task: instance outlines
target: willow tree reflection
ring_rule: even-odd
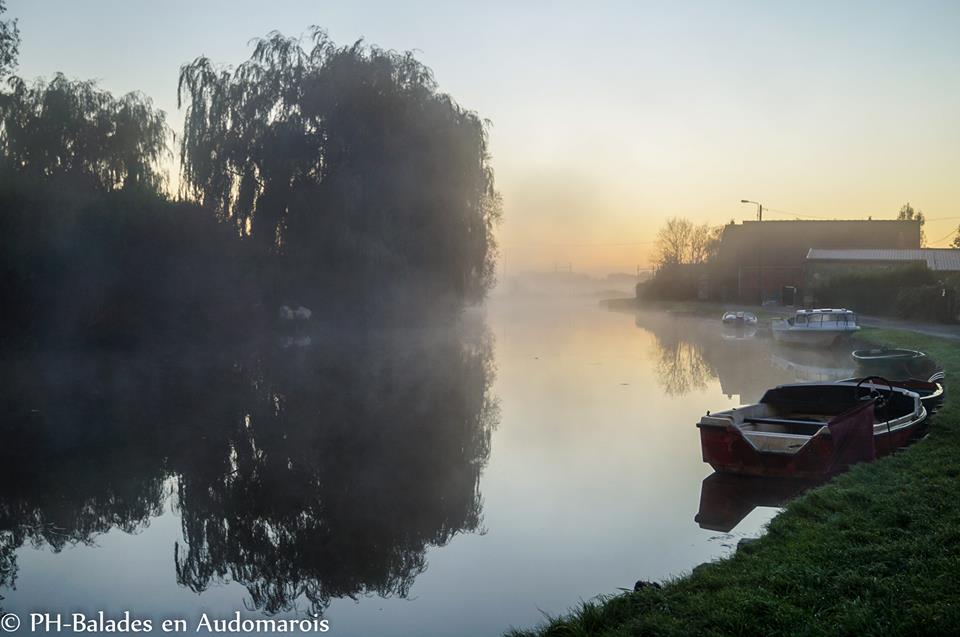
[[[771,364],[771,341],[769,336],[742,331],[731,331],[723,327],[719,321],[700,317],[658,312],[638,312],[635,319],[636,325],[654,334],[656,345],[656,367],[659,383],[666,394],[676,396],[684,395],[692,391],[704,391],[712,380],[718,380],[722,392],[729,396],[738,395],[741,403],[757,402],[766,390],[778,384],[793,382],[798,379],[790,371]]]
[[[717,371],[708,357],[706,340],[690,333],[691,325],[669,316],[641,312],[636,315],[635,322],[637,326],[649,330],[655,337],[657,350],[656,369],[658,380],[665,393],[672,396],[680,396],[695,390],[699,391],[705,389],[709,380],[717,376]]]
[[[98,535],[116,527],[132,534],[161,512],[164,498],[163,454],[157,440],[161,433],[148,416],[157,411],[156,393],[138,391],[157,383],[156,366],[149,360],[113,356],[70,353],[25,356],[16,360],[8,357],[0,369],[0,411],[5,415],[0,423],[0,564],[0,586],[13,586],[17,572],[15,550],[25,544],[50,547],[55,553],[70,545],[90,542]]]
[[[309,349],[257,345],[236,351],[194,349],[124,355],[35,356],[0,367],[0,438],[0,586],[12,586],[17,574],[15,551],[25,544],[54,548],[89,542],[112,528],[135,533],[161,513],[171,492],[182,520],[183,541],[176,543],[173,559],[178,582],[198,592],[225,578],[246,585],[252,605],[271,613],[305,598],[319,611],[334,597],[369,594],[406,595],[415,577],[425,569],[425,549],[481,528],[480,473],[488,458],[498,410],[490,392],[493,369],[491,340],[484,326],[458,326],[440,330],[314,334]]]
[[[5,531],[0,533],[0,590],[12,586],[15,582],[17,571],[17,566],[15,558],[15,539],[12,533]],[[4,599],[4,595],[0,594],[0,603]],[[0,605],[0,611],[4,607]]]
[[[445,544],[458,533],[478,530],[481,523],[480,473],[489,455],[491,433],[497,421],[497,408],[489,393],[492,365],[490,341],[485,331],[469,335],[454,329],[443,333],[357,334],[314,338],[311,348],[275,351],[248,364],[250,390],[243,410],[212,421],[203,442],[183,455],[177,470],[184,542],[176,547],[177,580],[198,592],[227,577],[246,585],[253,605],[269,612],[286,609],[303,597],[317,610],[322,611],[332,598],[368,594],[406,596],[415,577],[424,570],[426,547]]]

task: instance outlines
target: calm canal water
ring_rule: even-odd
[[[336,636],[497,636],[510,627],[533,625],[599,593],[682,574],[698,564],[732,552],[739,538],[757,536],[784,495],[725,489],[708,479],[711,469],[701,461],[696,421],[703,413],[757,400],[766,388],[782,382],[839,378],[853,374],[848,351],[812,352],[777,348],[767,335],[725,332],[718,321],[652,312],[613,313],[586,299],[500,299],[451,328],[370,333],[293,335],[228,352],[195,350],[127,355],[56,353],[5,362],[2,373],[3,444],[0,453],[0,605],[5,612],[79,612],[195,620],[200,614],[291,617],[322,610]]]

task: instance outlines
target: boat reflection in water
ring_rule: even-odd
[[[722,323],[721,338],[728,341],[745,340],[753,339],[757,336],[758,328],[756,323],[738,324],[732,324]]]
[[[816,382],[833,381],[848,378],[854,374],[855,370],[849,355],[849,349],[804,349],[775,343],[769,359],[775,367],[790,372],[796,381],[807,381]]]
[[[0,436],[0,587],[12,589],[18,576],[17,551],[26,544],[58,551],[70,545],[88,544],[111,529],[140,532],[172,502],[183,532],[176,544],[148,548],[165,553],[177,583],[198,593],[227,582],[239,582],[247,591],[246,609],[286,613],[307,604],[312,612],[323,612],[332,599],[365,595],[406,596],[415,578],[425,569],[427,548],[447,543],[457,534],[481,531],[480,474],[488,459],[499,410],[489,391],[493,370],[491,340],[484,326],[468,329],[315,335],[297,348],[259,347],[232,353],[187,351],[149,355],[89,353],[28,356],[0,367]],[[43,606],[47,599],[27,599],[18,591],[8,599],[22,608]],[[143,600],[167,584],[144,582]]]
[[[757,507],[782,507],[789,501],[824,481],[749,477],[715,472],[703,480],[701,487],[699,510],[694,519],[701,528],[727,533],[731,531]]]

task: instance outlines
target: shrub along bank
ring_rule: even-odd
[[[857,271],[837,275],[812,290],[818,305],[829,307],[849,307],[861,313],[919,319],[942,322],[957,322],[958,308],[957,295],[960,290],[960,278],[954,273],[935,272],[920,264],[874,271]]]

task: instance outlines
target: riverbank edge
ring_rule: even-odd
[[[674,314],[719,319],[724,312],[744,310],[754,312],[762,323],[778,318],[790,318],[798,308],[774,305],[760,306],[710,301],[641,301],[633,297],[600,299],[600,305],[608,310],[626,313],[634,313],[640,311],[666,311]],[[861,326],[879,328],[887,330],[903,330],[956,341],[960,341],[960,325],[952,323],[935,323],[886,316],[864,315],[860,314],[857,319]]]
[[[553,637],[576,635],[611,637],[629,635],[675,636],[686,635],[951,635],[960,621],[960,513],[960,406],[949,391],[943,408],[935,417],[925,438],[891,456],[858,466],[790,502],[768,526],[766,534],[730,556],[697,567],[693,572],[638,591],[598,597],[533,629],[512,629],[506,637]],[[900,330],[866,328],[860,338],[878,344],[924,350],[940,363],[947,372],[947,383],[960,373],[960,347],[946,339]]]

